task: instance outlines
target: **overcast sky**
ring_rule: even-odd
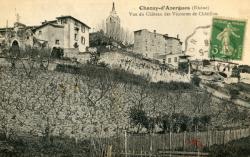
[[[152,17],[149,16],[139,17],[130,16],[128,12],[139,12],[139,6],[154,6],[158,7],[163,5],[174,6],[191,6],[196,5],[209,6],[210,11],[217,12],[220,16],[245,19],[250,19],[250,0],[175,0],[114,0],[116,6],[116,10],[121,20],[122,26],[129,29],[131,31],[146,28],[152,31],[155,30],[160,33],[167,34],[170,36],[176,36],[178,33],[183,42],[187,36],[192,33],[195,27],[211,24],[212,16],[184,17],[186,16]],[[5,27],[7,19],[9,26],[12,26],[16,19],[15,14],[15,8],[21,17],[19,21],[27,25],[38,25],[45,20],[52,20],[61,15],[70,15],[84,22],[92,28],[96,28],[99,23],[108,16],[111,10],[113,0],[0,0],[1,7],[0,12],[1,13],[0,20],[0,27]],[[246,64],[250,64],[250,45],[249,34],[250,27],[248,22],[244,48],[243,63]]]

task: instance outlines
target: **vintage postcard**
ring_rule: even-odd
[[[250,7],[250,0],[110,0],[0,0],[0,157],[193,157],[197,156],[218,157],[250,157],[250,152]]]

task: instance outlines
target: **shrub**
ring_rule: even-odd
[[[239,90],[234,88],[230,88],[228,89],[229,91],[230,96],[231,94],[231,99],[232,99],[236,98],[239,94]]]
[[[51,55],[52,58],[61,59],[63,58],[64,54],[63,49],[59,48],[53,48]]]
[[[194,75],[191,80],[192,84],[196,86],[200,86],[199,85],[201,81],[201,79],[196,75]]]
[[[210,149],[210,157],[245,157],[249,155],[250,153],[250,135],[249,137],[238,139],[240,140],[235,140],[230,142],[225,145],[213,145]]]
[[[146,114],[146,112],[141,109],[139,109],[135,107],[134,107],[130,109],[129,117],[131,121],[131,123],[132,123],[137,126],[138,126],[137,134],[140,130],[142,126],[143,127],[149,129],[149,119]]]

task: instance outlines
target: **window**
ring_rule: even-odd
[[[67,24],[67,19],[62,19],[62,24]]]
[[[39,31],[38,35],[42,35],[42,31]]]
[[[168,63],[171,63],[171,58],[168,58]]]
[[[81,29],[81,30],[84,34],[85,32],[85,28],[82,24]]]
[[[174,62],[177,62],[177,57],[175,57],[174,60]]]
[[[81,39],[81,43],[84,44],[85,44],[85,39],[82,35]]]
[[[60,44],[59,40],[55,40],[55,44],[58,45]]]
[[[74,39],[77,40],[77,34],[74,34]]]
[[[148,51],[147,45],[145,48],[146,48],[146,51]]]

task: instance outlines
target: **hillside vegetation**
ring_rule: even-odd
[[[206,92],[199,90],[191,84],[174,82],[166,83],[150,83],[144,78],[121,71],[87,65],[83,67],[73,68],[63,68],[59,66],[56,71],[37,70],[28,76],[23,69],[14,69],[1,67],[0,84],[1,103],[0,110],[1,130],[7,138],[20,132],[27,132],[34,135],[47,136],[54,135],[75,137],[76,139],[85,137],[96,136],[111,136],[117,132],[124,130],[133,130],[136,128],[129,117],[130,110],[135,107],[144,111],[148,117],[155,117],[172,113],[182,113],[188,115],[208,115],[213,117],[211,121],[219,124],[224,123],[225,119],[221,119],[221,115],[225,117],[230,110],[235,110],[231,104],[214,98]]]

